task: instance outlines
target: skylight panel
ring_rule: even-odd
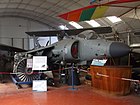
[[[94,20],[89,20],[91,21],[84,21],[87,23],[91,26],[94,27],[100,27],[101,25],[99,23]]]
[[[105,17],[108,19],[113,23],[119,22],[122,21],[119,17],[114,16]]]
[[[71,21],[71,22],[68,23],[78,29],[84,28],[82,26],[75,22]]]
[[[68,30],[70,28],[66,27],[66,25],[61,25],[58,27],[62,30]]]

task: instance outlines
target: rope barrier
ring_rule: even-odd
[[[36,72],[36,71],[33,71],[33,73],[32,74],[40,74],[40,73],[43,73],[47,71],[52,71],[52,72],[56,72],[61,70],[68,70],[71,69],[72,67],[67,67],[67,68],[56,69],[56,70],[42,70],[42,72]],[[23,72],[16,72],[16,73],[13,72],[0,72],[0,74],[28,74],[28,73],[23,73]],[[74,69],[78,69],[79,68],[73,67]],[[39,69],[38,71],[40,71]],[[43,72],[43,71],[45,71]]]
[[[108,75],[102,74],[97,72],[96,75],[99,76],[100,76],[108,78],[112,78],[119,79],[127,81],[136,82],[140,82],[140,80],[136,80],[128,78],[123,78],[115,77],[111,77]]]

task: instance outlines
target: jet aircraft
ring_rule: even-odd
[[[28,35],[33,36],[47,36],[51,35],[53,36],[57,34],[62,33],[63,37],[67,37],[69,38],[62,39],[55,43],[54,44],[38,48],[38,49],[31,50],[26,52],[19,53],[15,55],[15,60],[13,73],[18,73],[17,76],[23,81],[29,81],[38,77],[34,74],[31,72],[33,71],[26,68],[26,61],[27,59],[37,55],[43,56],[47,56],[48,60],[48,67],[54,69],[54,65],[59,63],[60,64],[66,62],[66,63],[70,63],[74,62],[75,63],[79,63],[85,61],[90,61],[94,59],[94,58],[99,59],[114,57],[118,57],[123,56],[129,53],[131,51],[130,50],[129,46],[125,44],[120,42],[110,41],[103,39],[99,34],[105,33],[112,32],[112,31],[111,27],[102,27],[98,28],[82,29],[77,30],[77,29],[70,30],[66,30],[46,31],[42,31],[30,32],[26,32]],[[41,52],[39,53],[36,52]]]

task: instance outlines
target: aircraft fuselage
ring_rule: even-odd
[[[130,49],[129,48],[126,44],[118,42],[110,41],[108,41],[104,39],[87,40],[83,39],[65,39],[63,40],[58,42],[52,45],[55,48],[52,51],[52,59],[53,61],[60,60],[60,61],[63,60],[71,62],[72,61],[87,61],[97,58],[95,59],[100,59],[112,57],[116,57],[123,56],[129,53]]]

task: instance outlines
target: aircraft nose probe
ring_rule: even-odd
[[[131,50],[129,46],[123,43],[117,42],[112,42],[110,46],[109,52],[110,50],[110,55],[113,57],[118,57],[123,56],[128,54]]]

